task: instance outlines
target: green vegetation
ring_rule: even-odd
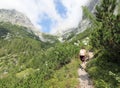
[[[73,43],[83,40],[87,37],[90,37],[90,34],[92,30],[90,28],[88,29],[87,29],[81,33],[80,33],[72,38],[71,44],[72,43]]]
[[[78,53],[81,46],[85,46],[87,48],[85,49],[90,49],[94,50],[95,54],[94,58],[87,64],[87,70],[94,83],[95,87],[96,88],[120,88],[120,53],[120,18],[120,11],[119,13],[120,5],[120,1],[118,0],[103,0],[100,5],[96,6],[96,10],[95,15],[93,15],[88,11],[86,7],[83,7],[84,12],[91,22],[91,27],[82,33],[78,34],[79,35],[72,34],[66,39],[64,43],[59,42],[55,36],[47,35],[48,34],[43,34],[44,38],[50,41],[45,42],[43,42],[29,29],[21,26],[15,25],[13,25],[9,23],[5,23],[1,22],[0,25],[0,88],[73,88],[77,87],[78,83],[77,76],[77,70],[79,63],[78,59],[74,59],[78,57]],[[84,41],[88,43],[89,44],[85,45]],[[115,10],[118,10],[118,13],[115,13]],[[118,9],[115,8],[117,7]]]
[[[43,88],[49,88],[49,86],[51,86],[48,81],[51,79],[56,72],[56,70],[58,70],[63,67],[64,70],[64,68],[63,66],[71,62],[73,56],[74,57],[75,57],[79,50],[78,46],[74,46],[73,44],[65,43],[61,43],[57,40],[53,43],[44,42],[40,41],[38,37],[31,31],[28,29],[24,27],[19,26],[10,24],[11,23],[0,23],[0,34],[1,32],[0,41],[0,88]]]
[[[120,86],[120,72],[119,74],[120,70],[120,66],[118,64],[111,62],[107,59],[109,59],[109,56],[105,55],[107,54],[102,52],[100,53],[92,60],[91,60],[87,66],[87,71],[88,71],[90,75],[93,80],[95,87],[96,88],[119,88]]]
[[[93,60],[91,60],[89,64],[87,66],[87,70],[89,73],[94,82],[96,88],[120,88],[120,54],[120,34],[120,15],[118,10],[118,14],[115,13],[116,7],[118,8],[120,8],[116,6],[120,4],[116,4],[117,2],[120,3],[119,1],[115,0],[102,0],[101,4],[97,6],[96,5],[96,9],[95,16],[88,12],[86,8],[84,7],[85,14],[87,14],[87,18],[88,16],[92,23],[92,33],[90,37],[90,43],[95,52],[95,56]]]
[[[80,59],[76,58],[78,59],[74,59],[68,64],[58,70],[56,70],[51,79],[49,79],[46,83],[49,87],[50,88],[76,88],[78,86],[79,82],[77,79],[78,77],[78,73],[77,72],[79,65],[79,61],[78,60]]]

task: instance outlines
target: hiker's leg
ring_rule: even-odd
[[[84,55],[83,60],[83,64],[82,65],[85,70],[86,66],[86,57]]]

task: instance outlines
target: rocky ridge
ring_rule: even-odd
[[[17,11],[13,9],[10,10],[6,9],[0,9],[0,22],[9,22],[13,24],[15,24],[29,28],[34,29],[32,28],[36,28],[34,26],[29,19],[29,18],[20,12]]]
[[[64,31],[59,35],[61,39],[62,38],[63,39],[68,37],[72,34],[76,35],[82,32],[87,29],[90,25],[90,21],[86,18],[83,16],[81,21],[79,23],[77,28],[72,28]],[[87,3],[86,7],[87,6],[90,12],[94,13],[95,9],[95,7],[99,2],[101,0],[91,0]]]

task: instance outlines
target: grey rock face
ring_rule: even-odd
[[[31,31],[40,38],[41,41],[44,41],[44,38],[42,36],[42,32],[41,32],[36,28],[34,26],[27,16],[26,16],[22,13],[12,9],[13,10],[5,9],[0,9],[0,22],[9,22],[16,25],[22,26],[27,28],[28,30],[27,29],[28,32]]]
[[[29,28],[32,28],[30,29],[34,28],[33,24],[31,22],[28,18],[28,17],[21,13],[15,10],[12,10],[0,9],[0,22],[11,22],[9,23],[15,24]]]
[[[81,22],[80,20],[79,24],[77,28],[72,28],[62,32],[60,35],[61,38],[64,38],[69,36],[70,35],[72,34],[70,33],[74,33],[75,35],[80,33],[87,29],[90,25],[90,21],[86,18],[83,16]],[[89,0],[89,1],[86,6],[87,6],[91,13],[92,11],[92,14],[95,10],[95,7],[99,2],[101,0]]]
[[[49,41],[47,40],[41,35],[46,34],[41,32],[40,33],[39,29],[35,28],[34,26],[27,16],[24,15],[24,14],[13,9],[12,10],[8,9],[0,9],[0,22],[9,22],[16,25],[22,26],[28,28],[26,29],[28,32],[32,32],[31,31],[37,36],[38,36],[41,41],[45,42]]]
[[[80,22],[77,29],[78,31],[77,30],[78,33],[82,32],[87,29],[90,25],[90,21],[86,18],[85,19],[83,16],[82,21],[80,21]],[[87,5],[88,8],[91,13],[94,13],[95,11],[95,7],[99,2],[101,0],[89,0],[89,1]]]

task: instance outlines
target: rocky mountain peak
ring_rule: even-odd
[[[64,39],[65,37],[65,39],[70,36],[72,35],[76,35],[82,32],[87,29],[87,27],[91,26],[90,25],[90,21],[86,18],[85,17],[83,14],[82,20],[79,22],[78,27],[74,28],[67,29],[66,31],[61,32],[61,34],[59,34],[60,38]],[[90,12],[94,13],[95,11],[95,6],[101,1],[99,0],[89,0],[86,6],[89,10]]]
[[[27,16],[26,16],[20,12],[17,11],[13,9],[7,10],[9,9],[0,9],[0,22],[9,22],[13,24],[15,24],[29,28],[33,29],[35,27],[33,25]]]

